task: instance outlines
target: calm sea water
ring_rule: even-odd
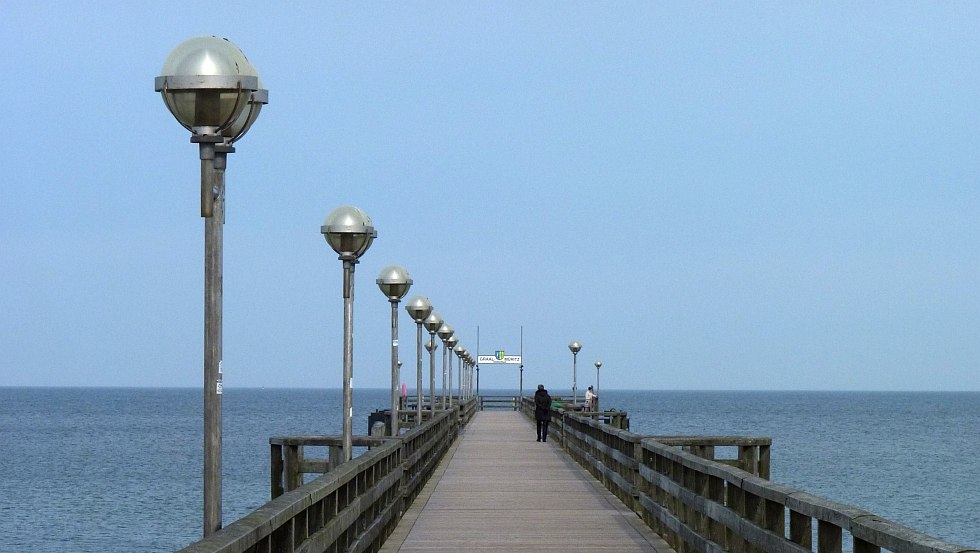
[[[0,449],[3,458],[0,482],[0,552],[170,552],[200,538],[202,522],[202,393],[195,389],[0,388]],[[772,480],[833,500],[854,505],[929,534],[967,546],[980,546],[980,393],[697,392],[622,391],[602,391],[602,407],[629,411],[632,431],[645,434],[721,434],[772,436]],[[227,525],[269,500],[269,436],[285,434],[339,434],[341,395],[339,390],[226,389],[223,402],[223,516]],[[386,390],[355,390],[355,433],[366,433],[368,413],[386,406],[389,396]]]

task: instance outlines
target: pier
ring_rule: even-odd
[[[624,418],[576,411],[569,406],[554,408],[548,443],[535,442],[531,398],[514,398],[510,409],[481,412],[479,397],[455,402],[451,409],[426,413],[422,424],[412,426],[397,437],[359,437],[355,445],[370,446],[368,451],[346,463],[310,459],[304,448],[325,446],[336,452],[340,437],[275,437],[271,438],[271,501],[251,514],[180,551],[187,553],[506,551],[514,550],[688,553],[841,553],[846,550],[855,553],[965,553],[977,550],[949,543],[881,518],[869,512],[770,482],[771,440],[763,436],[640,436],[608,422]],[[305,483],[307,473],[325,473]]]
[[[459,551],[515,551],[530,550],[544,552],[592,551],[624,553],[673,551],[639,517],[561,450],[556,442],[536,443],[534,423],[516,411],[486,411],[477,416],[443,460],[433,477],[381,549],[382,553],[413,553]]]

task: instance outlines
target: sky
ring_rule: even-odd
[[[340,387],[342,383],[342,264],[320,235],[320,224],[334,207],[354,204],[370,215],[379,235],[355,269],[354,387],[382,388],[390,384],[390,306],[374,282],[384,265],[402,264],[415,281],[409,295],[426,295],[470,352],[523,354],[526,387],[542,382],[555,394],[595,384],[595,360],[602,360],[600,389],[980,391],[980,178],[980,4],[973,2],[240,2],[203,6],[198,2],[5,2],[0,5],[0,142],[0,386],[201,386],[203,371],[203,222],[199,213],[199,163],[196,145],[171,116],[153,85],[169,52],[186,38],[214,34],[241,47],[269,89],[269,103],[228,160],[224,263],[224,387]],[[415,327],[401,305],[399,310],[401,381],[415,382]],[[481,388],[517,388],[517,366],[496,364],[481,369]],[[574,339],[583,343],[575,367],[568,345]]]

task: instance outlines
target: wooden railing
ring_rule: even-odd
[[[680,553],[691,551],[707,553],[719,551],[789,553],[841,553],[845,531],[849,534],[853,553],[877,553],[883,549],[899,553],[961,553],[975,550],[937,539],[851,506],[834,502],[788,487],[776,484],[735,467],[707,460],[651,439],[642,440],[639,495],[640,516]],[[816,549],[814,549],[814,530],[816,530]]]
[[[517,410],[520,398],[517,396],[491,395],[483,395],[478,396],[479,408],[481,410],[494,409],[513,410]]]
[[[879,553],[882,549],[898,553],[962,553],[979,551],[939,540],[852,506],[837,503],[769,481],[771,438],[762,437],[686,436],[642,436],[607,425],[572,411],[554,408],[549,436],[635,512],[679,553],[842,553],[845,533],[850,536],[852,553]],[[533,402],[525,401],[520,405],[525,416],[534,417]],[[729,448],[737,455],[715,457]]]
[[[450,410],[436,412],[431,420],[397,437],[374,438],[356,437],[354,445],[371,446],[370,450],[350,461],[334,466],[329,459],[308,459],[304,451],[305,446],[334,446],[339,437],[273,437],[270,441],[272,452],[272,500],[255,511],[204,539],[179,551],[186,553],[287,553],[337,551],[376,551],[396,526],[408,504],[414,500],[457,435],[460,427],[468,422],[476,411],[476,401],[470,399]],[[303,485],[303,474],[326,471],[325,474]]]

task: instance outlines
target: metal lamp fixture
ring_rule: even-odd
[[[391,398],[392,405],[391,410],[390,435],[395,436],[399,435],[398,398],[399,370],[400,366],[398,359],[398,329],[397,306],[400,301],[407,293],[413,282],[407,270],[399,265],[391,265],[382,269],[376,281],[381,291],[388,299],[391,304]]]
[[[422,350],[423,346],[422,329],[424,321],[430,314],[432,310],[431,302],[424,296],[417,295],[409,299],[405,307],[410,316],[415,322],[417,326],[417,424],[422,425],[422,408],[423,404],[422,385]]]
[[[214,217],[215,205],[223,200],[223,175],[226,165],[227,154],[235,151],[231,144],[243,136],[257,119],[263,105],[268,103],[268,91],[264,89],[257,71],[238,47],[225,39],[209,36],[191,38],[177,46],[166,59],[160,74],[155,80],[155,90],[160,93],[167,107],[181,125],[192,133],[191,142],[199,144],[202,171],[201,186],[201,213],[203,217]]]
[[[258,73],[239,48],[226,39],[203,35],[182,42],[166,58],[159,76],[155,78],[154,87],[178,123],[191,132],[191,142],[199,144],[199,157],[201,161],[201,216],[205,218],[205,346],[204,373],[204,537],[221,528],[221,480],[222,310],[222,228],[224,220],[224,174],[227,163],[227,154],[235,151],[231,144],[245,134],[257,118],[263,104],[268,103],[268,91],[263,89]]]
[[[321,232],[327,242],[343,262],[344,271],[343,284],[344,312],[343,383],[343,462],[349,461],[352,457],[352,388],[351,383],[353,370],[352,366],[353,332],[353,301],[354,269],[359,259],[369,248],[377,234],[368,215],[360,209],[353,206],[341,206],[330,212],[321,227]]]
[[[573,353],[573,381],[572,385],[573,389],[573,405],[577,404],[577,390],[576,367],[577,353],[581,350],[582,346],[578,341],[572,341],[568,346],[569,350]]]
[[[354,206],[340,206],[329,213],[320,229],[325,239],[341,260],[356,262],[368,249],[377,235],[370,218],[364,211]]]

